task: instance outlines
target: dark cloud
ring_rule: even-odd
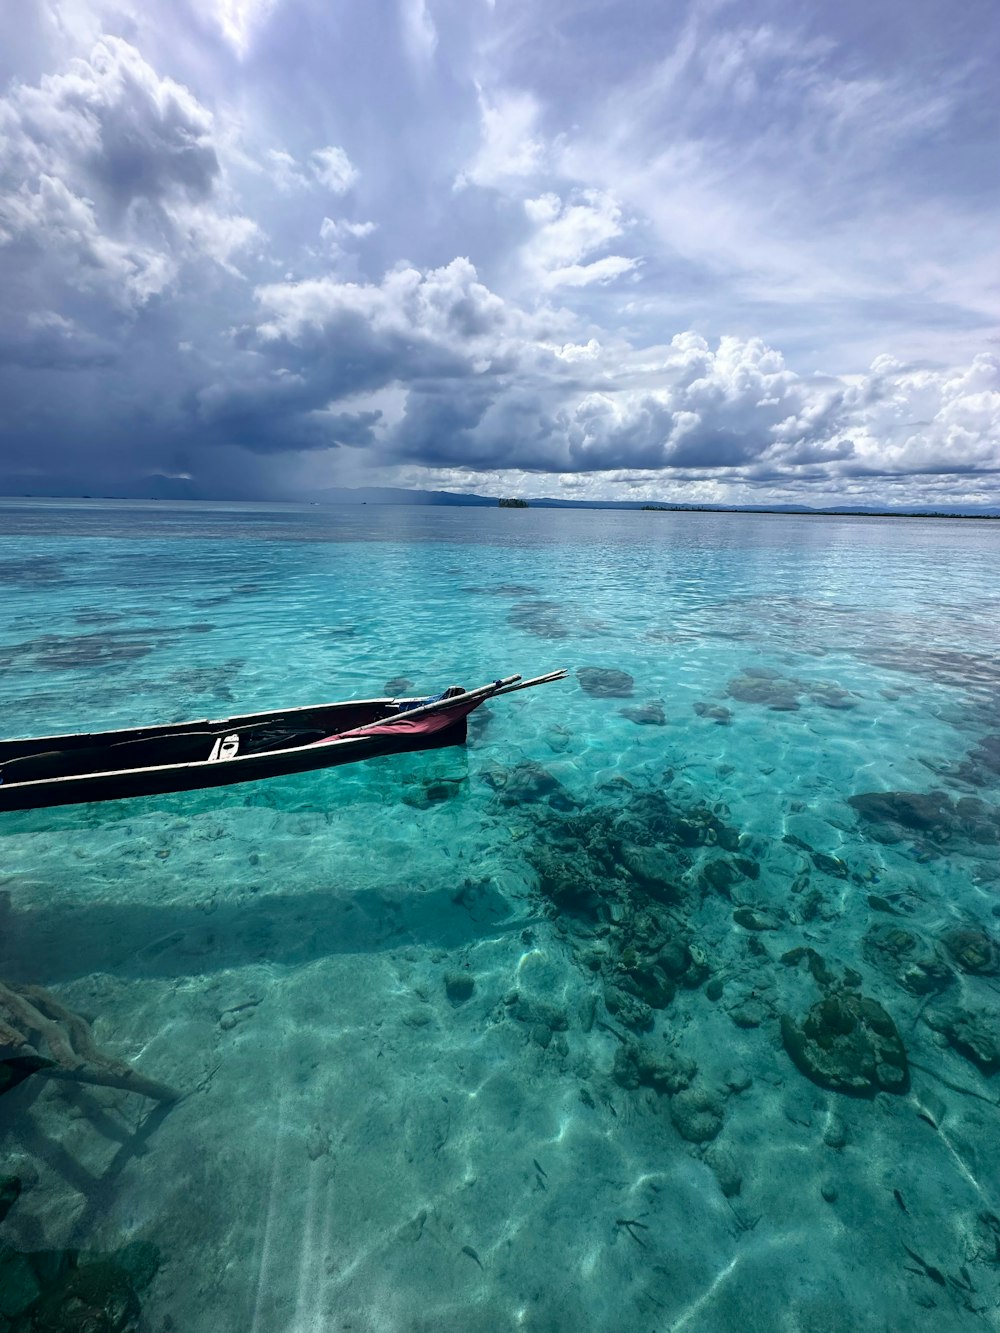
[[[878,52],[843,55],[837,42],[861,40],[850,14],[803,23],[775,0],[766,25],[732,9],[685,5],[640,26],[568,3],[477,6],[332,7],[317,0],[221,7],[142,5],[79,0],[72,25],[54,25],[40,1],[0,17],[0,68],[10,76],[0,109],[0,487],[280,495],[318,475],[324,453],[418,481],[423,468],[470,486],[481,473],[554,474],[592,494],[614,486],[719,485],[797,495],[914,478],[994,494],[1000,461],[1000,372],[996,355],[971,346],[984,327],[982,182],[925,212],[918,194],[888,230],[871,191],[904,152],[937,162],[953,125],[964,125],[971,180],[981,138],[944,78],[932,97]],[[865,342],[868,326],[922,329],[899,356],[836,358]],[[945,284],[938,237],[969,236],[959,273]],[[911,56],[924,69],[933,44],[912,39]],[[566,37],[558,70],[544,33]],[[672,52],[666,78],[653,49]],[[962,46],[950,27],[942,50]],[[797,347],[794,365],[777,347]]]

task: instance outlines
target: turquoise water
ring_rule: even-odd
[[[570,679],[500,700],[475,716],[469,747],[200,793],[0,816],[0,979],[39,985],[90,1021],[99,1047],[186,1094],[166,1111],[132,1092],[31,1078],[0,1099],[0,1172],[23,1182],[0,1235],[20,1253],[70,1247],[105,1253],[148,1242],[158,1258],[139,1295],[148,1329],[273,1331],[668,1330],[951,1330],[1000,1319],[1000,603],[996,523],[737,515],[0,501],[0,675],[5,736],[138,725],[379,694],[402,677],[418,692],[568,666]]]

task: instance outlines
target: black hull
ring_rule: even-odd
[[[312,771],[385,756],[460,745],[467,740],[467,716],[488,699],[566,677],[565,668],[526,681],[516,674],[467,691],[455,685],[428,699],[377,699],[345,702],[107,732],[90,732],[0,741],[0,813],[212,788]]]
[[[250,715],[218,722],[199,722],[108,733],[42,738],[18,742],[0,742],[0,771],[22,768],[27,779],[0,782],[0,812],[45,808],[219,787],[329,768],[384,756],[461,745],[467,740],[467,719],[465,714],[433,734],[361,736],[237,756],[225,760],[154,764],[130,769],[120,762],[132,750],[167,752],[181,744],[208,751],[214,739],[233,732],[257,733],[261,729],[291,723],[302,733],[312,736],[336,728],[364,726],[385,716],[387,700],[361,704],[342,704],[275,714]],[[82,762],[98,749],[104,760],[103,771],[65,775],[66,759]],[[47,779],[34,774],[48,762],[60,765],[63,774]],[[112,772],[105,756],[118,752]]]

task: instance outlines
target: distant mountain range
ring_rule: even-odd
[[[1000,518],[1000,507],[964,505],[912,506],[840,505],[820,508],[796,504],[733,505],[689,504],[642,500],[571,500],[552,497],[525,497],[528,508],[599,510],[648,510],[805,515],[850,515],[888,517]],[[355,504],[497,508],[501,497],[458,492],[387,487],[332,487],[281,496],[280,501],[316,505]],[[41,499],[88,499],[159,501],[267,503],[265,498],[220,493],[192,495],[190,483],[159,480],[150,494],[75,494],[63,492],[61,496],[27,492],[2,498]]]
[[[804,514],[810,515],[930,516],[1000,518],[1000,507],[939,505],[932,508],[913,506],[878,507],[874,506],[849,505],[821,508],[790,504],[754,505],[696,505],[649,501],[569,500],[547,497],[526,497],[530,508],[643,510],[652,508],[675,511],[691,511]],[[341,488],[332,487],[301,497],[311,503],[328,504],[352,503],[357,504],[430,505],[461,507],[497,507],[499,498],[474,494],[386,487]]]

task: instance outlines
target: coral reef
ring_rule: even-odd
[[[909,1089],[909,1076],[906,1052],[895,1024],[881,1004],[847,987],[827,994],[810,1009],[800,1025],[788,1013],[781,1016],[781,1033],[785,1048],[800,1072],[822,1087],[856,1096],[873,1096],[880,1091],[903,1093]]]
[[[577,670],[576,675],[584,692],[594,697],[607,698],[629,697],[633,694],[634,678],[625,671],[612,668],[590,667],[582,667]]]
[[[159,1254],[153,1245],[135,1241],[110,1255],[67,1250],[20,1251],[0,1244],[0,1327],[7,1333],[139,1333],[141,1316],[139,1293],[150,1284],[159,1266]]]

